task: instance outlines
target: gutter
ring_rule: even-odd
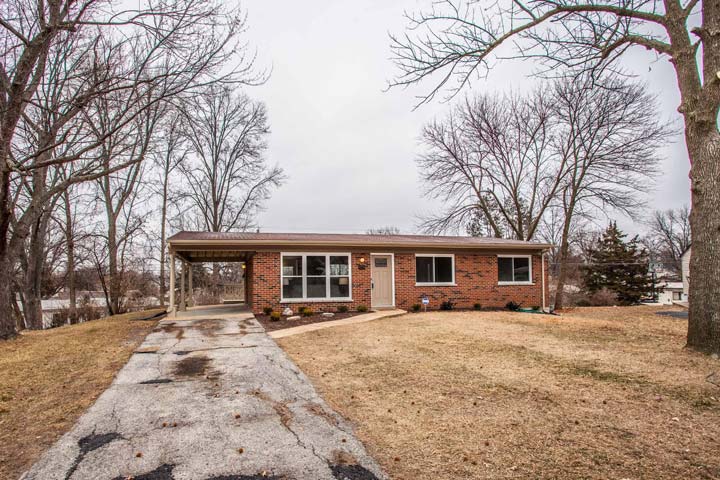
[[[386,248],[390,247],[399,248],[423,248],[430,249],[434,248],[447,249],[496,250],[500,249],[515,250],[545,250],[553,246],[549,244],[534,243],[524,244],[514,244],[498,243],[476,244],[434,243],[404,243],[382,242],[334,242],[305,240],[301,241],[275,240],[197,240],[168,240],[168,247],[192,246],[201,248],[205,246],[222,247],[240,247],[245,246],[249,248],[257,246],[280,247],[288,247],[295,248],[301,246],[358,248]]]

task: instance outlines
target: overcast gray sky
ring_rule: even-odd
[[[246,0],[243,5],[248,14],[248,42],[257,50],[259,66],[272,67],[272,74],[266,84],[248,89],[249,95],[266,102],[271,129],[267,159],[285,169],[289,179],[272,197],[258,220],[263,231],[362,232],[371,227],[393,225],[408,233],[416,232],[417,215],[433,211],[438,205],[422,197],[420,179],[414,160],[420,150],[417,139],[423,124],[447,111],[450,105],[437,100],[414,111],[415,96],[430,89],[430,84],[413,89],[385,91],[388,82],[397,72],[391,60],[388,32],[402,32],[405,26],[403,10],[414,11],[428,3],[420,0],[346,0],[294,2],[288,1]],[[669,208],[689,203],[689,164],[682,137],[678,135],[675,142],[663,151],[662,175],[648,201],[652,208]],[[625,63],[659,95],[662,115],[681,131],[682,124],[677,109],[679,98],[673,70],[665,60],[657,60],[643,52],[635,52]],[[533,86],[532,64],[516,62],[497,65],[488,79],[473,81],[472,92],[522,90]],[[628,230],[639,232],[630,220],[618,222]]]

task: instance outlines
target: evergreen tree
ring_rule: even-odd
[[[626,235],[618,228],[616,223],[612,222],[597,241],[588,250],[587,254],[589,264],[583,268],[584,283],[587,291],[592,294],[604,288],[616,293],[619,304],[633,304],[652,290],[651,280],[648,274],[648,263],[647,252],[639,244],[637,235],[626,243]]]

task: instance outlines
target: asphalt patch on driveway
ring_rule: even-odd
[[[172,473],[175,465],[164,464],[149,472],[139,475],[121,476],[116,477],[112,480],[126,480],[130,479],[135,480],[174,480]]]
[[[286,477],[271,476],[260,474],[255,474],[253,475],[225,475],[217,476],[206,479],[207,480],[282,480]]]
[[[65,480],[71,478],[78,466],[84,459],[87,454],[104,446],[118,439],[124,439],[121,435],[115,432],[109,432],[111,433],[99,434],[92,434],[84,437],[78,440],[79,453],[71,467],[67,472],[65,476]]]
[[[347,465],[340,464],[336,465],[330,465],[333,476],[338,480],[379,480],[374,474],[364,467],[358,464]]]

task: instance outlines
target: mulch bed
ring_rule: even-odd
[[[337,313],[332,317],[324,317],[319,313],[306,317],[301,317],[300,319],[290,321],[284,316],[278,321],[272,321],[268,315],[260,314],[255,314],[256,319],[262,324],[266,331],[271,331],[289,328],[298,326],[342,319],[364,314],[368,312],[348,312],[344,313]]]

